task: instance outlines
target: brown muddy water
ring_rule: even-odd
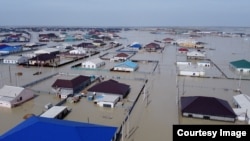
[[[139,62],[140,69],[136,72],[132,73],[113,73],[106,70],[113,66],[112,62],[106,62],[107,65],[105,69],[97,71],[71,69],[70,66],[82,62],[83,60],[77,61],[59,68],[42,68],[42,74],[37,76],[31,75],[40,69],[33,67],[27,68],[1,64],[0,70],[1,76],[1,80],[0,85],[3,86],[4,84],[21,86],[54,73],[92,75],[101,75],[108,79],[116,79],[117,81],[131,85],[131,91],[128,97],[124,101],[124,106],[119,105],[113,109],[102,108],[95,105],[83,97],[80,102],[75,104],[66,102],[65,104],[73,110],[64,120],[72,120],[107,125],[119,127],[125,125],[121,132],[125,135],[120,139],[126,141],[151,141],[155,140],[162,141],[172,141],[172,126],[175,124],[246,124],[241,122],[231,123],[198,119],[186,118],[181,116],[179,111],[178,100],[181,96],[211,96],[227,100],[233,107],[232,100],[233,96],[237,94],[233,91],[240,86],[243,93],[250,95],[250,75],[242,75],[243,80],[238,80],[239,76],[237,73],[229,69],[229,62],[241,59],[250,60],[250,40],[238,37],[227,38],[223,37],[207,36],[195,39],[206,43],[205,48],[208,58],[220,68],[212,66],[206,70],[206,77],[202,78],[179,76],[177,75],[175,62],[186,58],[177,52],[176,46],[172,45],[166,45],[162,53],[152,53],[140,52],[131,58],[133,60],[155,60],[159,62],[156,68],[154,63]],[[44,105],[50,102],[54,104],[60,101],[53,93],[50,87],[55,80],[62,75],[57,75],[53,77],[29,88],[36,90],[37,97],[17,107],[10,109],[4,108],[0,108],[0,134],[4,133],[22,121],[25,114],[32,113],[38,115],[44,111]],[[152,42],[155,40],[161,40],[168,37],[176,39],[188,38],[183,35],[151,34],[147,31],[123,31],[119,35],[127,38],[116,40],[125,46],[135,41],[145,44]],[[149,82],[145,85],[145,89],[139,98],[129,117],[128,112],[132,106],[134,101],[143,87],[145,78]],[[16,76],[16,72],[23,72],[23,76]],[[105,52],[115,52],[116,48]],[[226,74],[227,78],[222,75]],[[126,122],[123,121],[127,118]]]

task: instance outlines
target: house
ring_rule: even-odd
[[[118,95],[98,95],[100,96],[95,96],[95,98],[94,103],[102,107],[107,107],[114,108],[117,103],[120,99],[120,96]]]
[[[86,54],[86,50],[82,48],[79,48],[69,51],[70,54]]]
[[[8,56],[4,58],[3,63],[8,64],[20,64],[28,62],[29,57],[28,59],[28,57],[20,56],[14,56],[10,55],[12,56]]]
[[[0,44],[0,54],[9,54],[19,52],[23,51],[22,50],[22,46],[11,46],[4,44]]]
[[[205,75],[205,71],[204,71],[203,67],[198,67],[194,65],[190,65],[186,64],[188,65],[178,65],[178,74],[184,76],[199,76],[197,77],[203,76]]]
[[[180,39],[176,41],[176,44],[181,47],[196,48],[204,48],[204,44],[203,46],[202,42],[199,42],[195,40],[191,39]]]
[[[129,45],[129,47],[139,50],[142,48],[142,44],[141,44],[138,42],[133,42],[133,43]]]
[[[179,53],[186,54],[189,50],[186,48],[179,48],[178,51]]]
[[[89,60],[82,63],[82,67],[84,68],[95,69],[100,68],[100,67],[105,65],[105,63],[102,59],[98,58],[94,58],[94,59]]]
[[[113,141],[117,140],[116,137],[117,127],[103,125],[97,124],[92,124],[81,122],[65,120],[61,120],[36,116],[31,116],[0,136],[0,140],[3,141],[29,140],[36,141],[53,141],[57,140],[62,141],[70,141],[68,140],[77,141]]]
[[[242,72],[247,73],[245,72],[250,72],[250,62],[244,59],[240,60],[230,62],[229,66],[234,69],[238,71],[238,72]]]
[[[239,94],[234,96],[233,95],[233,99],[234,105],[238,108],[234,108],[235,113],[237,114],[237,118],[238,120],[247,121],[248,124],[250,124],[250,96],[246,94]]]
[[[110,79],[111,80],[104,81],[97,84],[93,86],[87,90],[89,94],[90,93],[93,93],[97,95],[105,94],[106,95],[116,95],[120,96],[121,99],[125,98],[128,94],[130,91],[130,86],[126,84],[120,83],[117,81]]]
[[[41,49],[33,52],[38,55],[39,54],[58,54],[59,53],[59,49],[55,48],[45,48]]]
[[[194,118],[198,118],[212,120],[226,121],[231,122],[235,122],[236,118],[237,117],[232,108],[228,102],[222,99],[217,98],[213,97],[197,96],[189,96],[185,97],[181,97],[181,110],[182,116]]]
[[[206,55],[204,52],[196,51],[188,51],[187,54],[187,58],[192,59],[190,58],[197,59],[203,59],[207,56]]]
[[[30,59],[29,60],[29,65],[33,65],[46,66],[57,66],[60,62],[60,58],[56,56],[53,54],[40,54]]]
[[[115,71],[130,72],[136,71],[138,68],[138,64],[133,62],[129,60],[126,61],[121,63],[120,63],[114,66],[115,67],[111,70]]]
[[[117,61],[126,61],[128,59],[129,55],[125,53],[119,53],[115,56],[114,56],[112,60]]]
[[[146,45],[145,45],[144,49],[149,52],[155,52],[160,49],[161,49],[160,45],[156,43],[152,42],[154,43],[150,43]]]
[[[175,40],[172,38],[165,38],[164,37],[163,42],[167,43],[171,43]]]
[[[66,98],[71,95],[73,95],[78,92],[79,92],[85,88],[89,85],[91,84],[91,77],[87,76],[80,75],[70,80],[64,79],[57,79],[52,85],[53,90],[58,94],[60,98]]]
[[[0,90],[0,106],[3,107],[11,108],[23,103],[33,98],[34,97],[34,93],[29,89],[21,87],[12,86],[4,85]]]
[[[197,66],[204,67],[210,67],[211,65],[211,63],[206,61],[202,62],[197,62]]]

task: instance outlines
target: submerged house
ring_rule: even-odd
[[[187,62],[186,64],[179,62],[182,64],[178,64],[178,75],[187,76],[198,76],[196,77],[204,76],[205,74],[205,72],[204,67],[196,66],[192,65],[191,62]]]
[[[3,63],[8,64],[20,64],[28,62],[28,59],[30,58],[23,56],[15,56],[11,55],[6,57],[5,57],[3,61]]]
[[[181,110],[182,116],[196,118],[206,119],[213,120],[226,121],[231,122],[235,122],[237,116],[236,115],[229,103],[226,101],[225,100],[212,97],[198,96],[188,96],[186,97],[181,97]]]
[[[85,88],[89,85],[91,84],[91,77],[87,76],[84,76],[80,75],[70,80],[64,79],[57,79],[52,85],[53,90],[56,91],[60,98],[67,98],[69,96],[81,91],[81,90]]]
[[[98,58],[96,58],[82,62],[82,65],[80,65],[84,68],[93,69],[101,68],[100,67],[105,65],[105,63],[102,59]]]
[[[196,51],[188,51],[186,54],[188,59],[205,59],[206,55],[204,52]]]
[[[237,108],[235,108],[233,109],[237,115],[237,119],[243,121],[247,121],[248,124],[250,124],[250,96],[246,94],[239,94],[234,96],[233,97],[233,101],[234,103]]]
[[[32,90],[26,88],[13,86],[4,85],[0,90],[0,106],[3,107],[11,108],[16,106],[29,100],[33,98],[34,96],[34,92],[33,94]]]
[[[149,52],[155,52],[160,49],[161,49],[160,45],[156,43],[152,42],[153,43],[150,43],[146,45],[145,45],[144,49]]]
[[[229,66],[234,69],[238,71],[239,72],[245,72],[243,73],[248,72],[250,73],[250,62],[244,59],[240,60],[230,62]]]
[[[126,61],[128,59],[129,55],[125,53],[119,53],[111,59],[114,61]]]
[[[30,59],[29,60],[29,65],[33,65],[46,66],[57,66],[60,62],[60,58],[53,54],[40,54]]]
[[[29,140],[38,141],[57,141],[55,140],[64,141],[70,141],[68,140],[77,141],[114,141],[118,139],[116,137],[117,127],[103,125],[97,124],[92,124],[80,122],[64,120],[61,120],[36,116],[32,116],[27,119],[23,121],[5,133],[0,136],[0,140],[3,141]]]
[[[104,81],[97,84],[93,86],[87,90],[88,92],[93,93],[97,95],[103,95],[101,94],[110,95],[116,95],[120,96],[121,99],[125,98],[129,93],[130,91],[130,86],[126,84],[120,83],[117,81],[110,79],[111,80]]]
[[[128,59],[127,61],[120,63],[114,66],[113,71],[117,71],[128,72],[132,72],[137,70],[138,68],[138,64],[133,62],[129,60]]]
[[[12,46],[4,44],[0,44],[0,54],[9,54],[13,53],[20,52],[23,50],[22,46],[18,45],[20,46]]]

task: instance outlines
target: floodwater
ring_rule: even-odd
[[[72,112],[64,120],[71,120],[108,125],[119,127],[124,124],[122,131],[123,135],[121,140],[134,141],[149,141],[153,140],[164,141],[172,141],[172,128],[174,124],[246,124],[242,122],[232,123],[188,118],[182,117],[179,112],[178,99],[182,96],[211,96],[227,100],[233,107],[232,100],[233,96],[237,94],[233,91],[238,88],[240,83],[241,92],[250,95],[250,74],[241,76],[242,80],[238,80],[240,76],[229,68],[229,62],[241,59],[250,60],[250,39],[238,37],[229,37],[205,36],[196,39],[196,40],[207,43],[204,50],[206,51],[207,57],[216,65],[206,69],[206,78],[177,76],[175,62],[181,60],[182,62],[184,57],[177,52],[176,46],[172,45],[166,45],[162,53],[152,53],[140,52],[131,58],[133,60],[141,59],[159,61],[158,67],[154,70],[155,64],[152,63],[144,64],[140,62],[143,67],[135,73],[117,73],[105,71],[72,70],[69,66],[82,62],[82,60],[57,68],[42,68],[42,75],[34,76],[33,73],[40,69],[35,67],[30,68],[18,67],[11,65],[1,65],[0,69],[1,75],[1,81],[0,85],[9,84],[20,86],[57,72],[68,74],[97,75],[101,75],[107,78],[119,78],[117,81],[131,85],[132,90],[124,106],[119,106],[114,109],[107,109],[98,107],[85,99],[76,104],[66,103],[66,105],[72,108]],[[55,104],[59,101],[50,90],[50,86],[59,75],[31,87],[33,89],[40,91],[38,97],[18,107],[12,109],[0,108],[0,134],[5,132],[15,125],[23,120],[22,115],[29,113],[40,114],[44,109],[44,105],[50,102]],[[153,34],[146,31],[122,31],[119,35],[126,38],[117,40],[125,46],[135,41],[145,45],[156,40],[161,40],[168,37],[175,39],[184,39],[189,38],[185,35]],[[128,111],[132,106],[133,100],[135,100],[143,85],[143,79],[148,79],[145,89],[138,100],[128,117]],[[15,73],[22,71],[24,76],[16,76]],[[115,52],[115,48],[106,52]],[[141,78],[135,82],[134,78]],[[223,77],[222,72],[227,76]],[[126,123],[123,121],[127,117]],[[50,91],[50,94],[44,94]],[[221,71],[216,67],[217,65]]]

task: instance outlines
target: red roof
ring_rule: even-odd
[[[186,48],[180,48],[177,50],[182,51],[188,51],[188,49]]]

